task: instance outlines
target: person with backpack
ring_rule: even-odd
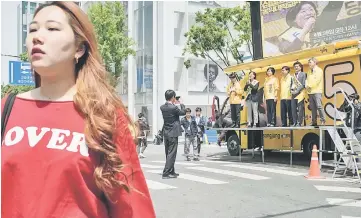
[[[16,95],[10,94],[2,100],[1,186],[1,218],[48,218],[52,217],[83,218],[156,218],[155,212],[147,184],[137,156],[135,141],[138,129],[128,113],[115,89],[111,85],[99,51],[94,28],[86,13],[74,2],[53,1],[44,3],[36,9],[27,36],[26,45],[35,81],[35,89]]]
[[[145,158],[144,152],[147,146],[147,139],[148,133],[150,129],[149,125],[143,113],[139,113],[138,115],[138,119],[137,123],[139,128],[140,133],[138,137],[137,154],[138,152],[139,158]]]

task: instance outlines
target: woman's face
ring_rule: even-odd
[[[316,18],[316,12],[314,8],[309,4],[303,4],[301,8],[296,17],[295,21],[297,25],[301,28],[303,28],[305,24],[308,20],[310,18]]]
[[[253,80],[255,76],[253,75],[255,74],[251,73],[249,74],[249,78]]]
[[[48,74],[54,70],[48,70],[45,75],[42,69],[46,69],[55,67],[59,67],[73,64],[76,56],[77,50],[74,33],[69,23],[69,19],[68,18],[62,9],[56,6],[48,6],[39,11],[38,13],[34,18],[29,27],[29,34],[26,42],[29,58],[34,69],[36,71],[42,76],[53,76]]]
[[[267,76],[272,76],[273,74],[271,70],[269,70],[265,73],[267,73]]]

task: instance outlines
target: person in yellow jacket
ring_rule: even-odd
[[[281,90],[280,94],[281,114],[282,127],[287,127],[289,123],[289,125],[293,125],[293,118],[291,114],[291,100],[292,94],[291,96],[292,77],[290,74],[290,68],[287,66],[283,66],[281,70],[282,74],[281,81]],[[289,121],[288,123],[287,121],[287,117]]]
[[[307,74],[307,77],[305,85],[309,98],[310,107],[312,112],[312,121],[311,126],[317,126],[317,110],[319,113],[321,123],[321,125],[324,125],[326,120],[325,119],[325,114],[322,103],[323,83],[323,70],[319,67],[317,65],[317,59],[313,57],[308,60],[308,62],[310,70]]]
[[[268,127],[272,127],[276,125],[276,107],[278,95],[279,85],[279,80],[274,76],[275,72],[275,70],[272,66],[267,69],[267,77],[265,78],[264,87],[264,98],[266,102],[267,113]]]
[[[229,77],[231,81],[227,87],[227,93],[229,97],[230,108],[231,110],[231,117],[233,124],[234,127],[239,127],[240,125],[240,117],[241,105],[243,90],[239,82],[236,78],[236,74],[235,73],[231,73]]]
[[[293,78],[293,83],[291,89],[292,96],[291,107],[294,124],[295,127],[299,127],[300,125],[301,127],[304,122],[305,108],[304,102],[305,94],[305,88],[306,74],[303,70],[303,66],[300,62],[296,61],[293,65],[295,72],[292,78]]]

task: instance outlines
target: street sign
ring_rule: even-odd
[[[9,84],[16,85],[35,85],[31,70],[31,66],[30,63],[26,62],[16,61],[9,61]]]

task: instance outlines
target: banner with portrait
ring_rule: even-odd
[[[353,39],[361,37],[361,1],[261,1],[260,8],[261,14],[262,36],[263,57],[276,56],[300,50],[311,48],[338,41]]]

